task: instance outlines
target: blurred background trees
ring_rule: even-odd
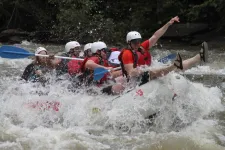
[[[104,41],[113,43],[124,42],[126,33],[131,30],[136,30],[142,33],[143,37],[146,38],[150,37],[152,33],[173,17],[177,15],[179,16],[182,23],[202,23],[207,24],[210,29],[214,29],[221,34],[225,34],[225,1],[221,0],[143,0],[139,1],[135,0],[10,0],[12,1],[4,0],[0,0],[0,31],[11,29],[15,29],[30,32],[38,31],[47,33],[48,38],[57,38],[61,40],[71,40],[75,39],[84,43],[104,39]]]

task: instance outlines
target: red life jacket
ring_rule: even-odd
[[[108,64],[106,60],[104,60],[100,57],[96,55],[94,56],[92,56],[88,58],[85,58],[85,59],[81,65],[81,70],[83,74],[83,78],[87,78],[85,79],[89,81],[85,81],[89,83],[93,81],[93,75],[94,71],[87,68],[85,68],[85,65],[88,60],[91,60],[91,58],[95,57],[99,58],[95,60],[97,61],[94,61],[95,63],[103,66],[108,67]],[[98,83],[100,84],[107,80],[107,75],[109,74],[105,74],[105,75]]]
[[[146,65],[150,66],[151,64],[151,56],[149,52],[147,51],[146,50],[143,54],[141,51],[137,51],[138,57],[138,66],[142,65]]]
[[[81,72],[84,73],[85,71],[85,65],[86,63],[90,57],[86,57],[82,63],[81,66]]]
[[[140,53],[142,52],[137,51],[138,58],[138,62],[137,62],[139,67],[139,65],[145,65],[145,58],[144,54]]]
[[[129,49],[123,49],[120,54],[119,57],[118,56],[120,63],[121,61],[121,66],[123,74],[124,75],[127,77],[127,75],[128,75],[126,70],[125,70],[123,61],[122,60],[122,56],[124,52],[125,51],[127,50],[131,52],[133,57],[134,62],[133,63],[133,68],[136,68],[137,66],[146,65],[151,65],[151,57],[150,53],[145,51],[145,53],[143,54],[139,51],[135,51],[135,52]]]
[[[82,60],[70,60],[67,65],[68,67],[68,72],[70,75],[74,75],[80,72],[81,70],[81,68]],[[74,56],[73,58],[75,58]]]
[[[145,51],[144,56],[145,64],[149,66],[151,65],[151,58],[152,60],[151,54],[147,51]]]
[[[92,59],[90,58],[96,57],[99,59],[95,59],[98,61],[94,61],[95,63],[103,66],[108,67],[108,65],[107,61],[102,59],[101,57],[97,56],[92,56],[90,57],[86,57],[82,63],[81,66],[81,72],[85,72],[86,68],[85,67],[87,61],[90,60]]]

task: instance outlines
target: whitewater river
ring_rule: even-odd
[[[171,73],[164,77],[143,86],[143,95],[138,95],[133,92],[125,93],[125,96],[116,96],[112,97],[104,95],[87,95],[84,89],[76,90],[71,90],[71,82],[66,79],[58,81],[54,81],[54,72],[51,76],[49,83],[44,86],[38,83],[27,83],[19,79],[25,67],[32,61],[28,58],[16,60],[0,58],[0,150],[75,150],[83,150],[87,149],[100,150],[112,149],[157,150],[225,150],[225,107],[224,103],[225,99],[225,51],[215,50],[209,51],[209,64],[194,67],[184,73]],[[156,49],[153,53],[156,59],[178,51],[186,58],[195,55],[198,51],[183,48],[179,50],[170,50]],[[57,102],[59,110],[57,112],[51,105],[49,109],[46,109],[47,106],[36,108],[30,106],[39,102],[47,103]],[[31,52],[40,45],[26,42],[18,46],[29,49]],[[53,51],[59,51],[64,48],[61,46],[53,46],[49,45],[45,47]],[[145,118],[154,112],[158,112],[155,118],[150,120]],[[172,101],[173,93],[177,93],[177,97]]]

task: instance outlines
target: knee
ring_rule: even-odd
[[[116,84],[112,86],[112,90],[114,94],[118,94],[124,91],[125,87],[123,86],[121,85],[123,84]]]
[[[113,85],[109,86],[108,86],[102,89],[102,93],[105,93],[109,95],[118,94],[122,92],[125,88],[120,84],[116,84],[116,85],[111,86]]]
[[[149,73],[149,79],[152,80],[157,78],[157,75],[155,71],[150,70]]]

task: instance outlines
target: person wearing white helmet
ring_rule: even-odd
[[[105,43],[100,41],[96,42],[94,42],[91,46],[91,48],[92,56],[88,58],[85,59],[82,64],[81,70],[83,73],[83,82],[85,82],[87,86],[88,85],[95,82],[93,80],[93,75],[94,69],[99,68],[103,68],[109,70],[113,70],[111,69],[113,68],[109,67],[107,59],[107,52],[109,51]],[[117,89],[120,92],[123,87],[120,85],[115,84],[117,85],[113,85],[103,88],[102,91],[103,93],[112,94],[113,94],[117,93]],[[108,74],[107,74],[96,84],[103,84],[107,79]],[[118,74],[121,75],[121,71],[117,72],[111,73],[112,76],[117,76]]]
[[[106,55],[107,47],[105,43],[100,41],[92,43],[91,47],[91,51],[92,55],[91,57],[87,57],[83,62],[81,69],[84,72],[91,72],[96,68],[103,68],[107,69],[108,63],[106,59]]]
[[[23,79],[27,81],[31,81],[34,82],[39,81],[43,82],[47,80],[44,78],[44,74],[48,72],[53,69],[52,62],[51,64],[52,58],[50,57],[51,58],[47,57],[35,56],[35,60],[25,68],[25,70],[22,76],[22,80]],[[47,50],[43,47],[38,47],[35,52],[35,54],[37,54],[48,55],[48,54]]]
[[[70,66],[79,66],[76,64],[81,64],[81,61],[80,60],[76,60],[62,59],[57,58],[57,59],[53,60],[55,61],[53,62],[56,69],[56,71],[57,75],[61,75],[69,72],[67,71],[71,69],[68,68],[68,63],[70,63]],[[81,51],[80,49],[81,45],[80,46],[79,42],[75,41],[71,41],[67,43],[66,42],[65,49],[65,53],[62,53],[61,56],[68,57],[78,58]],[[74,65],[75,64],[77,65]]]
[[[178,54],[174,64],[167,67],[158,69],[154,69],[147,71],[142,71],[137,67],[143,65],[143,58],[140,54],[140,53],[144,53],[149,50],[166,31],[170,25],[171,25],[175,22],[179,22],[179,18],[178,17],[174,17],[166,24],[161,28],[155,32],[153,36],[149,39],[141,43],[142,38],[140,33],[136,31],[132,31],[127,34],[126,39],[127,44],[127,48],[123,49],[119,57],[119,59],[121,62],[121,66],[123,74],[127,77],[128,81],[131,77],[141,75],[141,81],[140,85],[141,85],[149,81],[149,79],[152,79],[163,76],[174,70],[178,69],[183,70],[190,68],[193,65],[202,60],[205,62],[205,58],[209,57],[207,55],[207,48],[205,48],[207,43],[203,43],[203,47],[204,47],[199,54],[190,59],[186,60],[183,62],[181,57],[179,53]]]
[[[104,47],[106,47],[104,53],[105,51],[106,56],[105,59],[107,59],[109,64],[109,66],[113,67],[117,67],[120,66],[120,62],[118,61],[118,57],[120,53],[120,51],[116,50],[118,51],[112,51],[116,48],[112,48],[114,49],[112,50],[108,48],[107,47],[104,43],[103,46]],[[85,57],[90,57],[92,54],[91,49],[92,43],[89,43],[85,45],[84,48]]]
[[[75,41],[71,41],[67,43],[66,43],[65,47],[65,51],[68,57],[74,57],[72,56],[79,57],[79,53],[81,52],[81,48],[80,50],[81,44],[80,46],[79,42]]]
[[[92,55],[91,49],[92,43],[87,43],[84,47],[84,57],[86,58],[87,57],[91,57]]]
[[[179,22],[179,16],[178,18],[177,16],[173,18],[161,28],[155,32],[151,38],[141,43],[142,37],[140,33],[136,31],[132,31],[128,33],[126,38],[126,42],[128,45],[129,46],[125,49],[130,51],[124,51],[121,53],[125,56],[126,55],[136,55],[137,59],[134,63],[134,66],[139,65],[151,65],[151,56],[149,52],[149,50],[158,40],[166,31],[170,25],[171,25],[175,22]],[[125,63],[131,63],[129,62],[133,60],[132,59],[131,57],[127,57],[131,59],[124,62]],[[134,54],[131,54],[133,50]]]

